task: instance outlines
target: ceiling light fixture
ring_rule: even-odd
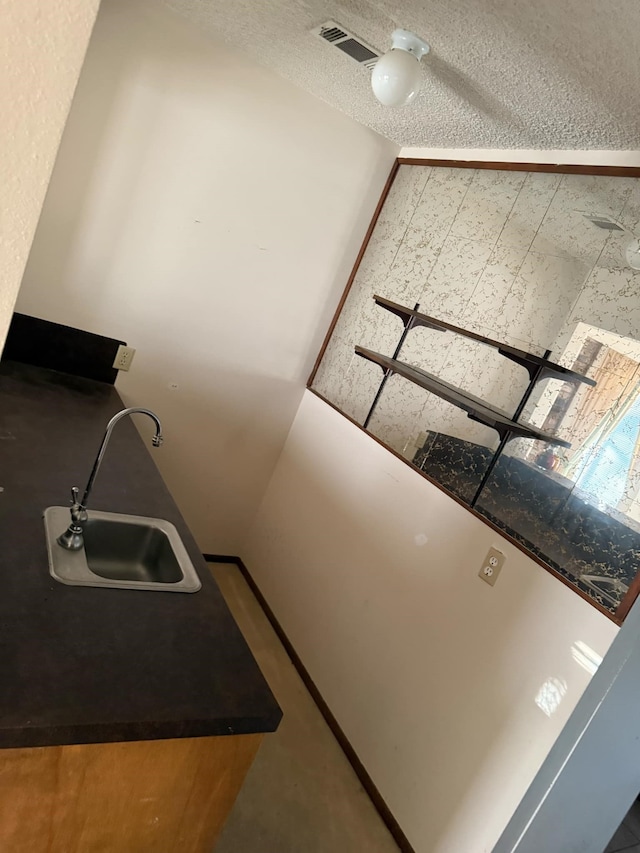
[[[621,232],[626,236],[627,240],[626,244],[623,249],[626,264],[634,271],[640,271],[640,239],[625,227],[611,217],[605,214],[591,214],[582,212],[582,215],[594,225],[604,230],[612,232]]]
[[[411,32],[397,28],[392,34],[392,48],[377,61],[372,73],[372,86],[374,94],[380,103],[386,106],[398,107],[408,104],[414,99],[419,89],[421,80],[420,59],[431,50],[427,43]]]

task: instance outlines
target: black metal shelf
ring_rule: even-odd
[[[421,326],[441,331],[450,331],[498,350],[500,354],[524,367],[528,372],[531,380],[539,381],[545,378],[557,378],[564,381],[584,383],[591,386],[595,386],[596,382],[592,379],[541,357],[446,322],[401,305],[380,296],[374,294],[374,300],[379,306],[400,317],[406,330]]]
[[[465,391],[438,378],[421,369],[397,360],[357,345],[354,350],[358,355],[378,365],[386,375],[397,374],[459,408],[467,412],[468,417],[495,430],[504,442],[516,437],[530,438],[569,448],[570,443],[550,435],[530,425],[512,420],[507,413],[488,404]]]

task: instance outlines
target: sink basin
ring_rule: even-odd
[[[68,551],[56,543],[57,537],[66,530],[69,523],[69,509],[64,507],[48,507],[44,513],[44,518],[50,573],[59,582],[72,585],[183,592],[196,592],[202,585],[174,525],[167,521],[160,519],[89,510],[84,530],[85,547],[77,551]]]

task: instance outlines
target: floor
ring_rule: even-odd
[[[235,564],[211,563],[210,568],[262,671],[282,708],[284,716],[277,732],[265,738],[215,849],[215,853],[369,853],[398,853],[398,848],[361,785],[241,574]]]
[[[640,853],[640,802],[636,800],[629,811],[604,852],[605,853]]]

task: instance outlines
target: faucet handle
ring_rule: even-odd
[[[73,524],[77,525],[88,520],[88,514],[84,506],[79,501],[79,488],[74,486],[71,490],[72,498],[72,505],[70,511]]]
[[[66,531],[57,538],[57,543],[67,550],[72,551],[77,551],[82,549],[84,545],[83,534],[83,525],[88,519],[88,515],[86,510],[79,502],[79,488],[74,486],[71,490],[72,501],[72,505],[70,509],[71,521]]]

